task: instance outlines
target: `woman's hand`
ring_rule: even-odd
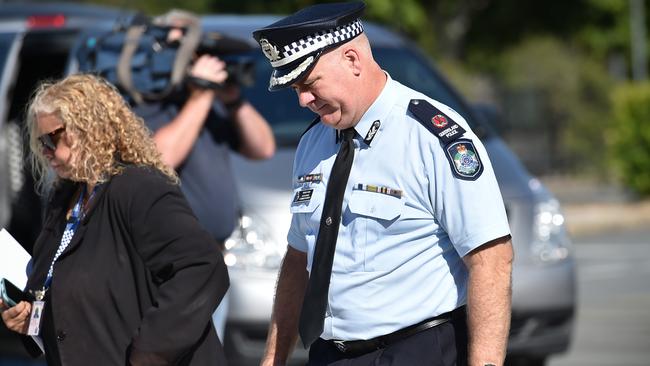
[[[3,322],[4,322],[7,328],[18,333],[25,335],[27,334],[28,327],[30,318],[31,306],[30,302],[22,301],[15,306],[10,308],[0,299],[0,310]]]

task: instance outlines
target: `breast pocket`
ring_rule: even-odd
[[[360,190],[353,190],[347,206],[353,215],[351,229],[352,244],[355,249],[357,262],[363,262],[363,271],[380,271],[390,269],[392,265],[389,256],[381,256],[385,245],[391,245],[391,236],[396,234],[395,225],[401,215],[404,208],[404,198],[379,193]]]
[[[298,224],[300,232],[304,237],[307,248],[308,259],[307,268],[311,270],[314,249],[324,201],[325,195],[325,189],[319,185],[313,185],[307,188],[301,187],[294,189],[293,194],[293,199],[290,210],[294,217],[294,221]]]

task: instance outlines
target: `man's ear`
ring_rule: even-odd
[[[362,70],[361,59],[361,54],[355,48],[351,47],[344,50],[343,53],[344,62],[352,71],[355,76],[359,76]]]

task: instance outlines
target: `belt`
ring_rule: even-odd
[[[356,340],[352,341],[332,340],[327,340],[326,342],[333,344],[339,351],[347,355],[360,355],[377,350],[385,348],[394,343],[414,335],[418,333],[445,323],[460,316],[465,316],[465,305],[450,312],[444,313],[437,316],[386,335],[379,336],[368,340]]]

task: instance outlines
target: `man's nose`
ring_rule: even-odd
[[[308,107],[309,103],[313,102],[315,99],[314,95],[311,92],[307,91],[297,91],[298,98],[300,106],[305,108]]]

